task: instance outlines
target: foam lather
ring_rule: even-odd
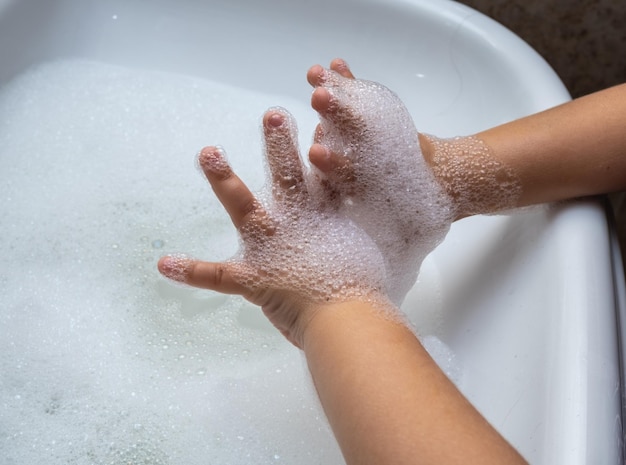
[[[327,89],[331,96],[331,107],[321,118],[322,144],[335,153],[344,154],[354,172],[349,181],[336,184],[343,198],[342,211],[368,232],[383,254],[386,268],[386,291],[393,302],[399,305],[415,281],[422,261],[444,238],[453,219],[454,209],[450,198],[436,179],[422,155],[415,126],[409,113],[396,94],[380,84],[364,80],[345,78],[332,71],[324,71],[321,86]]]

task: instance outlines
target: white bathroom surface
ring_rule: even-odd
[[[309,66],[343,56],[360,77],[385,83],[405,101],[419,130],[441,136],[468,134],[565,102],[569,95],[547,64],[511,32],[469,8],[445,0],[194,1],[0,0],[0,379],[0,454],[5,464],[187,464],[344,463],[315,397],[302,357],[263,318],[259,311],[240,299],[174,286],[157,275],[156,260],[165,253],[184,252],[209,260],[225,259],[237,250],[236,234],[194,166],[194,155],[204,145],[223,144],[234,167],[252,187],[259,189],[264,180],[259,123],[264,109],[281,104],[297,117],[304,151],[316,122],[305,74]],[[468,218],[455,224],[443,244],[429,256],[403,307],[444,369],[485,416],[533,465],[622,464],[619,361],[609,231],[601,203],[594,200],[580,200],[488,217]]]

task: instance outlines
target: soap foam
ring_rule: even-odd
[[[238,248],[231,222],[200,176],[193,172],[193,155],[203,145],[219,142],[230,149],[234,169],[254,191],[261,187],[263,166],[258,128],[259,117],[267,107],[279,104],[289,108],[303,127],[314,128],[316,117],[307,104],[196,79],[85,62],[68,61],[44,65],[17,78],[0,92],[0,197],[4,206],[0,232],[0,292],[3,296],[0,327],[0,454],[7,464],[44,463],[55,465],[197,464],[342,463],[341,454],[321,410],[299,354],[266,320],[259,310],[240,298],[175,286],[159,277],[155,263],[164,253],[182,251],[210,260],[228,259]]]
[[[292,291],[302,298],[320,302],[345,300],[356,297],[366,299],[379,292],[383,286],[385,266],[379,250],[369,236],[350,219],[336,211],[316,189],[309,189],[306,183],[312,181],[299,155],[295,119],[283,108],[271,108],[272,115],[281,115],[282,123],[278,128],[268,124],[264,127],[267,159],[269,165],[268,181],[264,192],[260,193],[261,203],[240,230],[242,237],[242,248],[237,259],[232,262],[235,278],[251,289],[279,288]],[[201,159],[203,166],[217,172],[223,170],[223,150]]]
[[[211,260],[228,259],[237,249],[237,238],[229,219],[202,178],[193,169],[193,156],[201,146],[218,141],[237,154],[232,165],[253,189],[261,188],[263,167],[258,129],[259,115],[272,104],[288,105],[312,131],[316,119],[307,104],[197,79],[91,63],[70,61],[43,65],[17,78],[0,92],[0,190],[3,208],[0,249],[0,373],[0,454],[5,464],[199,464],[341,463],[341,455],[321,411],[298,352],[266,322],[259,309],[239,298],[174,286],[157,275],[156,262],[164,253],[182,251]]]
[[[475,136],[458,137],[446,139],[442,139],[429,135],[423,135],[432,146],[432,166],[438,180],[454,200],[457,212],[465,216],[490,213],[516,208],[521,194],[521,183],[518,175],[510,168],[495,158],[488,145],[481,139]]]
[[[414,284],[422,261],[444,238],[453,219],[453,208],[451,200],[436,179],[422,156],[417,133],[409,113],[397,96],[387,88],[375,82],[345,78],[332,71],[325,71],[322,84],[332,96],[331,110],[321,119],[322,137],[320,142],[335,153],[344,154],[349,159],[354,170],[354,182],[338,183],[338,187],[344,197],[343,211],[367,231],[380,249],[384,257],[387,271],[386,282],[387,293],[398,306],[410,288]]]

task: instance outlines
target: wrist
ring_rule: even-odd
[[[423,157],[432,170],[433,174],[455,205],[455,220],[477,214],[492,213],[517,207],[521,196],[521,182],[517,173],[497,159],[488,145],[478,136],[467,136],[444,139],[421,133],[418,135]]]
[[[307,314],[305,319],[300,322],[299,331],[299,347],[306,352],[316,346],[336,338],[344,340],[354,335],[355,330],[359,332],[366,328],[370,328],[386,326],[401,328],[405,331],[410,331],[406,319],[399,309],[383,296],[375,296],[374,298],[363,300],[352,300],[327,303],[316,306]]]

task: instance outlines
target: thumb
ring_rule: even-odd
[[[161,274],[174,281],[187,284],[194,287],[212,290],[222,293],[228,294],[247,295],[250,290],[237,281],[234,276],[235,269],[246,265],[242,263],[230,262],[207,262],[194,259],[184,255],[170,255],[161,258],[158,263],[158,269]]]

